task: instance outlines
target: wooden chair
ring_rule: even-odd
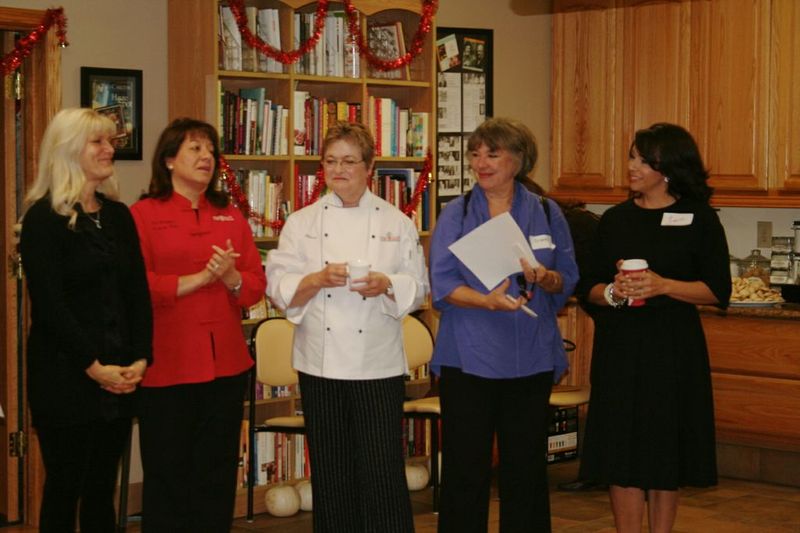
[[[439,489],[439,421],[441,413],[439,396],[432,396],[404,402],[404,417],[430,421],[431,433],[431,472],[430,477],[433,490],[433,508],[434,512],[438,511]],[[404,347],[410,371],[431,362],[434,344],[431,331],[423,321],[413,316],[409,315],[403,319],[403,337]],[[432,375],[430,383],[434,383]]]
[[[256,447],[256,433],[263,432],[298,434],[305,434],[304,416],[298,415],[272,417],[259,424],[255,422],[256,410],[255,399],[256,383],[262,383],[271,387],[297,385],[298,376],[292,365],[292,354],[294,331],[294,325],[284,317],[267,318],[256,325],[251,338],[251,353],[255,361],[255,366],[251,373],[250,388],[249,431],[248,437],[250,454]],[[256,462],[250,459],[248,468],[247,491],[247,521],[253,521],[254,489],[256,478]]]

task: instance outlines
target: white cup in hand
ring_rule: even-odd
[[[367,281],[362,279],[367,277],[369,273],[371,265],[364,260],[360,259],[356,259],[347,262],[348,274],[350,281],[350,287],[363,285]],[[355,282],[354,280],[360,280]]]

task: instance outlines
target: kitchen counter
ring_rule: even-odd
[[[757,318],[766,318],[792,320],[800,320],[800,304],[796,303],[783,303],[768,307],[746,307],[730,306],[725,311],[713,306],[697,306],[701,313],[705,313],[714,314],[720,316],[733,316]]]

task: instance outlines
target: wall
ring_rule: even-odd
[[[536,138],[539,150],[539,160],[533,174],[534,179],[544,187],[549,188],[550,178],[550,116],[551,44],[551,2],[547,0],[504,0],[500,2],[488,2],[484,0],[440,0],[436,21],[438,26],[489,29],[494,30],[494,116],[507,116],[520,120],[530,128]]]
[[[80,66],[86,66],[143,70],[143,159],[139,161],[116,161],[115,166],[120,185],[122,200],[131,204],[149,182],[149,163],[158,135],[166,124],[167,110],[167,45],[166,2],[162,0],[63,0],[55,3],[51,0],[0,0],[0,6],[45,10],[56,5],[63,6],[67,19],[67,36],[70,46],[62,50],[62,107],[80,106]]]

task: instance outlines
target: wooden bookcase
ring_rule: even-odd
[[[289,109],[287,134],[288,154],[269,156],[223,154],[232,168],[267,170],[271,176],[281,176],[286,199],[293,203],[295,173],[314,174],[319,164],[319,155],[294,155],[293,150],[292,127],[295,114],[302,111],[294,107],[294,91],[305,91],[317,98],[360,103],[362,111],[362,121],[366,122],[369,98],[391,98],[401,106],[429,114],[427,134],[429,148],[435,154],[436,125],[435,36],[433,30],[426,39],[422,52],[409,66],[407,79],[398,80],[371,78],[368,62],[361,56],[359,77],[336,77],[301,74],[294,65],[287,65],[282,73],[253,72],[224,70],[220,68],[218,39],[219,17],[219,3],[209,0],[168,0],[168,46],[169,120],[180,117],[199,118],[219,127],[220,107],[220,89],[234,91],[244,88],[264,88],[271,99]],[[353,0],[360,14],[361,30],[366,33],[369,24],[401,21],[406,45],[410,45],[421,18],[422,2],[418,0]],[[314,13],[318,4],[305,0],[246,0],[245,6],[277,9],[279,13],[281,46],[286,51],[296,48],[293,20],[295,13]],[[297,398],[279,398],[256,401],[257,419],[294,413]],[[421,170],[425,157],[376,157],[376,167],[410,167]],[[429,188],[428,226],[432,229],[435,215],[435,188],[432,184]],[[245,515],[246,493],[242,488],[237,496],[235,513],[236,517]],[[267,487],[256,487],[255,513],[264,512],[263,493]],[[257,238],[257,245],[268,248],[276,245],[277,237]],[[344,11],[344,3],[330,2],[329,12]],[[411,383],[412,394],[422,389],[421,383]],[[430,232],[422,232],[421,236],[426,246]],[[244,323],[246,335],[253,324]]]

